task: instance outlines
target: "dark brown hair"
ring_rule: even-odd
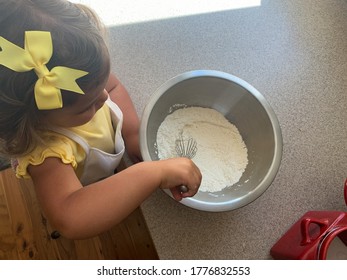
[[[20,47],[24,48],[24,32],[32,30],[51,32],[53,44],[53,55],[47,66],[49,70],[56,66],[64,66],[89,72],[89,74],[77,80],[77,82],[84,92],[91,92],[107,79],[110,69],[110,62],[108,50],[104,40],[102,25],[93,11],[83,5],[71,3],[65,0],[0,0],[0,36]],[[9,157],[24,155],[42,141],[40,135],[44,128],[40,120],[43,113],[37,109],[34,97],[34,86],[38,78],[34,71],[18,73],[0,65],[0,153]],[[75,102],[77,94],[72,92],[62,91],[63,106],[70,106]]]

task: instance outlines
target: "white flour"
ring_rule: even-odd
[[[189,107],[179,109],[167,116],[160,126],[157,133],[157,139],[158,158],[163,159],[177,157],[175,146],[175,140],[182,135],[184,139],[194,138],[197,142],[198,151],[193,160],[203,174],[202,182],[199,190],[205,192],[216,192],[221,190],[238,182],[242,175],[248,163],[247,154],[247,148],[237,128],[232,124],[220,113],[213,109],[198,107]]]

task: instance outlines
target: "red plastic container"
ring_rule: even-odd
[[[342,258],[347,255],[347,213],[339,211],[311,211],[306,213],[287,231],[285,235],[280,238],[270,251],[271,256],[275,259],[298,260],[308,260],[327,259],[330,246],[335,242],[335,238],[339,238],[339,247],[342,248]],[[346,178],[344,189],[344,197],[347,205],[347,180]]]

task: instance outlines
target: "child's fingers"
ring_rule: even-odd
[[[171,188],[170,190],[172,194],[174,199],[177,201],[181,201],[182,199],[182,193],[179,188],[180,187],[173,187],[175,188]]]
[[[195,195],[197,192],[199,188],[198,185],[194,185],[190,187],[188,187],[188,191],[186,192],[182,192],[181,194],[183,198],[187,197],[191,197]]]

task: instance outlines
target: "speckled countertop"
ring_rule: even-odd
[[[152,93],[163,83],[170,78],[185,71],[197,69],[212,69],[227,72],[246,80],[262,93],[277,114],[282,130],[284,147],[281,167],[273,183],[263,195],[252,203],[238,210],[220,213],[207,213],[188,208],[174,201],[159,189],[141,207],[161,259],[270,259],[269,251],[273,244],[306,212],[312,210],[347,210],[343,197],[343,185],[347,173],[347,2],[343,0],[296,0],[290,1],[262,0],[260,6],[249,8],[222,11],[128,24],[110,26],[110,44],[114,71],[129,90],[140,116]]]

